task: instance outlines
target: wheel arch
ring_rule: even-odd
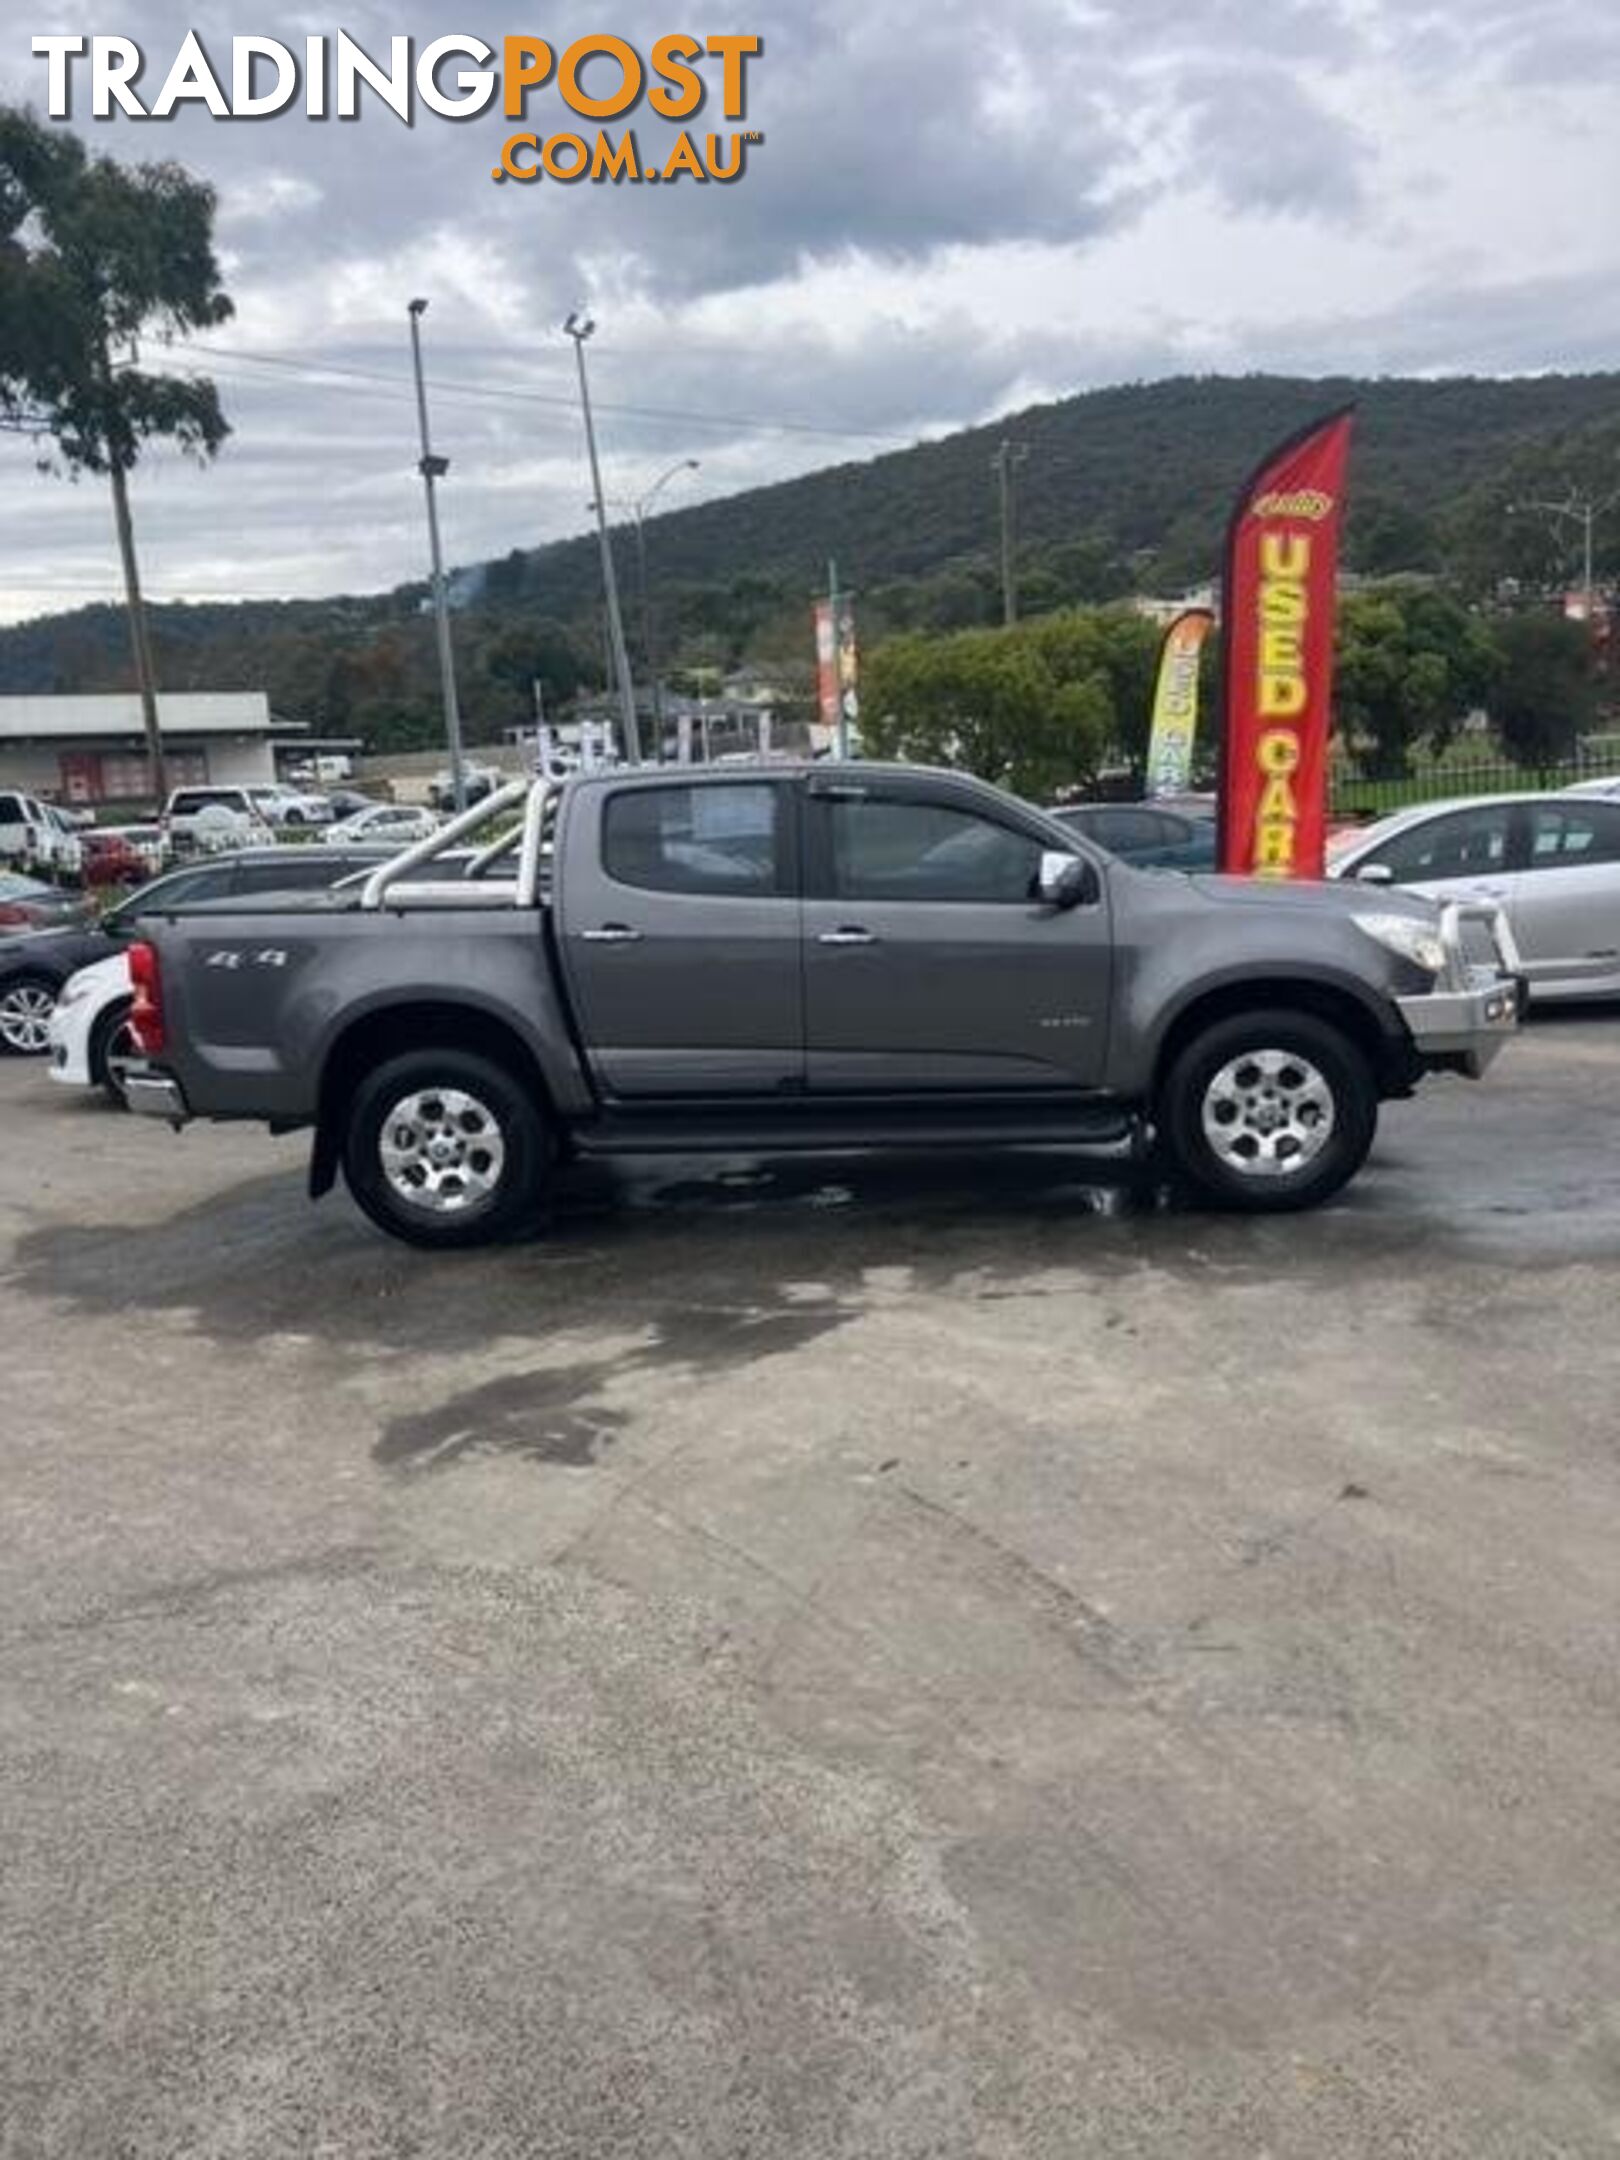
[[[118,992],[106,1000],[91,1023],[86,1048],[87,1060],[92,1085],[103,1086],[108,1078],[107,1051],[112,1037],[133,1005],[133,991],[127,989]]]
[[[1381,1096],[1407,1092],[1413,1079],[1409,1046],[1392,1031],[1373,1000],[1341,980],[1269,972],[1229,979],[1191,997],[1170,1016],[1155,1044],[1150,1092],[1156,1101],[1166,1078],[1189,1043],[1215,1023],[1258,1010],[1300,1012],[1337,1028],[1366,1058]]]
[[[342,1154],[344,1115],[366,1073],[393,1057],[422,1049],[452,1048],[482,1055],[506,1069],[532,1091],[548,1120],[556,1117],[554,1097],[535,1051],[513,1024],[481,1006],[452,999],[416,998],[379,1008],[372,1008],[348,1023],[329,1044],[321,1070],[309,1180],[310,1197],[320,1197],[333,1186]]]

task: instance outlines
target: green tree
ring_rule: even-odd
[[[1493,717],[1505,747],[1520,766],[1537,767],[1567,758],[1596,717],[1597,689],[1594,651],[1589,627],[1547,610],[1506,617],[1499,626],[1500,674],[1491,702]]]
[[[1443,751],[1470,710],[1486,702],[1499,660],[1487,625],[1445,593],[1411,585],[1346,596],[1341,605],[1337,629],[1335,708],[1339,732],[1365,772],[1374,777],[1401,777],[1409,770],[1412,753],[1421,744]]]
[[[963,768],[1038,800],[1094,772],[1107,746],[1113,717],[1107,677],[1099,670],[1061,674],[1037,635],[1060,618],[1044,618],[1040,623],[1008,630],[968,630],[941,637],[905,635],[875,649],[864,665],[861,735],[874,753]]]
[[[1107,758],[1128,764],[1139,775],[1144,765],[1161,632],[1152,620],[1126,607],[1076,608],[1054,613],[1020,629],[1060,683],[1089,682],[1095,684],[1104,702],[1103,739],[1095,763]]]
[[[517,717],[526,717],[533,712],[533,684],[540,683],[544,712],[551,718],[574,698],[589,672],[574,642],[562,624],[543,619],[530,625],[517,620],[504,626],[483,645],[479,656],[484,673]]]
[[[44,127],[26,112],[0,106],[0,417],[53,439],[65,467],[108,476],[124,578],[134,662],[156,791],[165,789],[153,663],[142,600],[126,482],[147,441],[166,437],[202,460],[213,456],[229,431],[212,382],[142,369],[136,348],[143,333],[162,340],[221,323],[233,313],[213,251],[214,192],[171,162],[129,168],[89,155],[76,136]]]

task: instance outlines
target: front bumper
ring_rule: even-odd
[[[1515,941],[1502,909],[1486,903],[1451,901],[1442,906],[1440,927],[1448,964],[1430,992],[1398,998],[1396,1002],[1421,1062],[1431,1069],[1459,1071],[1480,1078],[1517,1028],[1527,1000],[1527,987]],[[1495,965],[1470,962],[1464,951],[1462,927],[1467,919],[1485,923],[1495,951]]]
[[[129,1109],[140,1114],[165,1119],[177,1128],[189,1119],[190,1114],[180,1083],[171,1076],[135,1061],[131,1061],[123,1067],[125,1098]]]

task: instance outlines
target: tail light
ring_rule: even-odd
[[[162,1000],[161,968],[156,948],[147,941],[138,940],[128,948],[128,967],[134,994],[129,1015],[130,1032],[141,1052],[148,1057],[160,1056],[165,1046],[166,1036]]]

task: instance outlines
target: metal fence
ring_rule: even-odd
[[[1372,816],[1439,799],[1528,791],[1555,791],[1580,781],[1620,774],[1620,745],[1589,745],[1572,759],[1541,767],[1525,767],[1501,757],[1448,761],[1396,778],[1367,778],[1347,763],[1334,762],[1330,772],[1330,807],[1337,816]]]

